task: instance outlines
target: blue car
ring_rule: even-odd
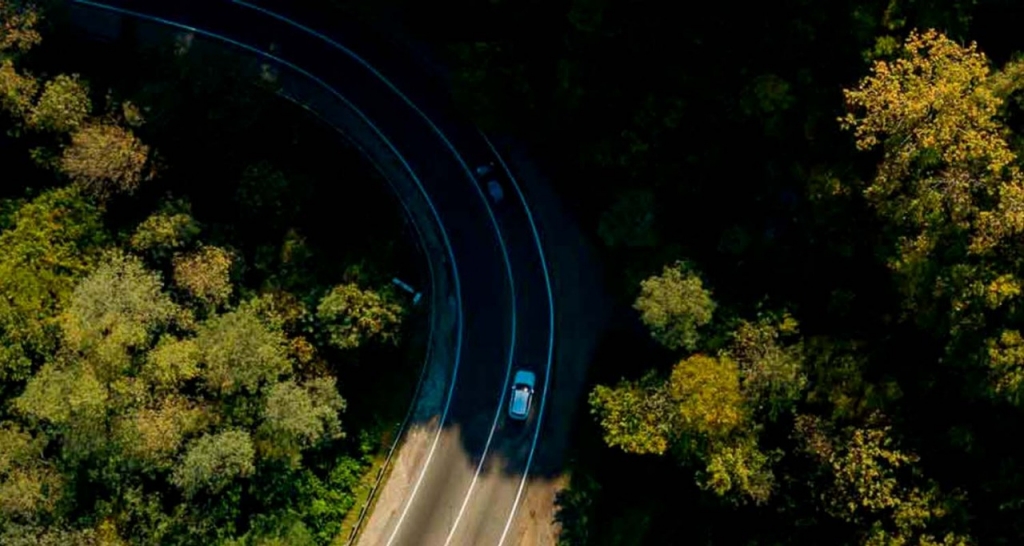
[[[535,376],[533,372],[525,370],[518,370],[515,374],[513,382],[511,396],[508,409],[509,417],[516,420],[525,420],[529,415],[534,392]]]

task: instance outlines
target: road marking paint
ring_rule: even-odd
[[[539,235],[532,213],[519,186],[507,165],[485,134],[481,135],[501,163],[524,206],[541,261],[549,302],[549,344],[545,378],[534,436],[523,475],[510,516],[507,520],[499,544],[503,544],[515,515],[535,453],[541,429],[552,365],[554,341],[554,305],[549,272]],[[286,66],[320,84],[344,102],[363,119],[393,151],[410,173],[427,200],[444,235],[454,267],[455,262],[446,233],[435,209],[418,178],[392,144],[372,122],[346,98],[317,77],[289,62],[245,44],[220,35],[164,19],[85,0],[72,0],[77,3],[107,9],[177,27],[218,39],[266,57]],[[512,369],[516,327],[514,285],[507,250],[492,210],[478,184],[474,183],[483,200],[496,230],[505,260],[512,294],[513,330],[509,361],[496,415],[477,470],[458,516],[453,524],[447,543],[453,535],[477,480],[497,426]],[[346,53],[376,75],[423,118],[446,144],[471,179],[475,180],[467,164],[448,139],[435,124],[382,74],[355,53],[320,33],[263,8],[238,0],[232,2],[267,14],[317,36]],[[439,428],[419,478],[410,496],[388,544],[392,543],[409,509],[426,472],[437,445],[450,405],[458,369],[461,350],[462,323],[461,300],[456,267],[456,289],[459,302],[459,324],[457,349],[452,381]]]
[[[502,546],[509,532],[517,510],[532,464],[541,430],[553,360],[555,323],[553,294],[550,277],[545,255],[541,246],[539,236],[532,215],[518,184],[515,180],[511,170],[486,135],[481,132],[482,136],[503,167],[524,204],[537,242],[543,270],[549,303],[549,316],[550,330],[547,362],[542,395],[535,427],[534,437],[532,441],[523,475],[510,513],[497,546]]]
[[[549,271],[539,234],[532,213],[517,181],[506,163],[486,135],[481,132],[482,137],[501,164],[525,209],[540,259],[545,279],[549,308],[549,334],[548,353],[545,376],[534,436],[528,458],[512,510],[499,541],[499,546],[504,542],[516,512],[536,450],[542,423],[553,360],[554,336],[554,304]],[[468,166],[454,147],[443,133],[424,112],[420,109],[389,80],[367,61],[358,56],[355,52],[313,29],[274,12],[241,0],[231,0],[236,3],[267,14],[320,38],[348,55],[374,74],[428,122],[462,164],[471,178],[475,179]],[[467,505],[480,473],[500,417],[511,372],[511,360],[499,401],[498,408],[481,459],[463,503],[447,538],[445,545],[449,544]],[[489,212],[491,206],[484,200]]]
[[[441,230],[453,269],[458,312],[457,317],[458,326],[457,331],[456,353],[451,383],[442,415],[441,423],[436,434],[420,477],[413,492],[418,488],[437,446],[443,426],[444,419],[447,415],[453,394],[461,356],[463,328],[463,319],[461,295],[461,288],[455,256],[451,249],[450,240],[438,213],[421,182],[413,170],[387,137],[371,122],[367,116],[345,97],[321,79],[288,61],[249,45],[215,33],[159,17],[87,0],[71,0],[77,4],[102,9],[174,27],[219,40],[271,60],[291,69],[320,85],[343,102],[363,120],[391,150],[410,174],[430,206],[434,218]],[[504,252],[504,244],[499,235],[499,239]],[[492,213],[492,221],[497,225]],[[508,260],[506,251],[506,265]]]
[[[233,3],[244,6],[290,24],[306,32],[323,40],[346,54],[375,75],[409,106],[423,118],[446,145],[474,183],[483,201],[497,233],[504,255],[510,281],[510,286],[514,286],[509,257],[496,219],[490,206],[471,169],[450,141],[431,119],[388,79],[368,62],[349,49],[324,34],[284,16],[262,7],[251,4],[242,0],[232,0]],[[499,394],[497,409],[478,465],[461,507],[452,525],[445,544],[449,543],[463,515],[474,488],[477,483],[496,431],[511,377],[515,344],[516,312],[515,292],[512,288],[512,307],[513,323],[512,344],[504,383]],[[426,473],[433,452],[432,450],[387,543],[391,546],[401,526],[404,521]],[[546,281],[548,274],[539,237],[527,204],[513,177],[512,182],[527,212],[544,271]],[[553,301],[549,281],[547,281],[550,313],[553,318]],[[553,319],[552,320],[549,344],[553,346]],[[549,346],[549,356],[547,368],[550,369],[551,347]],[[542,407],[547,394],[545,388],[541,402]],[[441,429],[445,425],[442,418]]]

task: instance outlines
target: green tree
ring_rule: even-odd
[[[25,415],[55,427],[61,438],[64,456],[80,459],[103,452],[112,447],[119,428],[117,421],[127,413],[144,407],[149,399],[149,386],[136,374],[137,355],[148,349],[155,335],[178,315],[178,308],[163,291],[159,276],[146,270],[137,258],[116,251],[108,254],[102,263],[76,286],[59,321],[62,328],[62,349],[29,380],[24,392],[15,401],[15,407]]]
[[[115,401],[116,393],[111,391],[109,383],[104,383],[86,362],[64,358],[44,365],[28,382],[22,394],[14,400],[13,406],[18,412],[36,422],[53,429],[54,436],[61,439],[61,452],[71,460],[83,460],[103,450],[109,439],[108,420],[110,407]]]
[[[355,497],[353,490],[367,470],[367,465],[362,461],[345,455],[336,460],[325,478],[321,479],[308,470],[304,471],[298,483],[303,506],[304,520],[319,542],[329,544],[337,540],[341,533],[344,517],[355,507]]]
[[[170,469],[174,458],[187,436],[203,430],[211,421],[210,411],[202,405],[194,402],[183,396],[175,394],[170,394],[156,399],[144,406],[132,409],[119,416],[116,425],[115,437],[124,453],[133,460],[163,470]]]
[[[253,523],[252,528],[243,536],[238,539],[228,541],[224,546],[315,546],[322,543],[316,540],[313,535],[296,513],[287,513],[256,517]]]
[[[709,442],[707,453],[702,456],[706,468],[697,473],[698,484],[703,488],[737,503],[751,501],[757,504],[764,504],[769,501],[775,487],[775,477],[771,466],[782,456],[779,451],[765,453],[760,447],[755,436],[751,434],[746,434],[723,439],[716,439]]]
[[[147,253],[158,259],[168,258],[172,253],[187,247],[201,232],[200,224],[191,216],[191,207],[187,201],[179,200],[165,202],[159,210],[148,217],[136,228],[129,241],[130,248],[139,252]]]
[[[826,510],[835,517],[859,526],[864,544],[966,545],[972,542],[956,532],[955,510],[960,499],[942,493],[934,482],[924,478],[916,464],[919,459],[915,454],[899,449],[892,435],[892,428],[883,424],[881,416],[875,414],[864,427],[849,427],[837,434],[828,423],[811,416],[799,416],[795,422],[795,435],[802,450],[823,466],[829,487],[822,497]]]
[[[47,81],[27,120],[29,126],[37,129],[59,133],[69,133],[78,129],[84,124],[91,112],[92,106],[87,85],[82,81],[78,75],[68,75],[60,74],[51,80]]]
[[[10,59],[0,59],[0,107],[16,120],[22,120],[31,113],[34,96],[38,93],[39,83],[34,77],[18,72]]]
[[[738,363],[742,387],[745,397],[756,411],[764,411],[769,419],[775,419],[795,405],[802,397],[807,380],[802,368],[802,345],[799,341],[789,344],[782,344],[783,338],[791,338],[796,332],[797,322],[788,315],[776,324],[765,318],[754,323],[742,321],[732,335],[733,339],[726,352]]]
[[[766,502],[771,495],[774,481],[770,465],[778,456],[760,451],[740,384],[740,376],[737,364],[727,357],[716,358],[698,354],[677,363],[667,380],[660,380],[650,373],[638,382],[621,381],[614,389],[598,385],[590,395],[591,412],[597,416],[607,444],[635,454],[662,454],[670,451],[683,463],[697,462],[706,468],[695,475],[702,487],[738,501],[748,499],[758,503]]]
[[[31,111],[33,99],[38,92],[39,84],[38,80],[30,75],[19,72],[14,63],[17,57],[23,54],[42,41],[37,28],[40,18],[39,12],[32,4],[18,0],[0,0],[0,108],[18,121],[23,120]]]
[[[649,373],[639,381],[621,381],[614,387],[599,385],[595,387],[589,396],[591,412],[597,419],[604,433],[604,441],[608,446],[619,448],[629,453],[640,454],[663,454],[668,449],[672,432],[672,423],[667,418],[669,401],[661,382],[654,373]]]
[[[117,251],[109,253],[96,270],[80,282],[73,292],[66,311],[62,314],[61,321],[66,347],[82,354],[92,363],[100,377],[107,381],[112,381],[129,370],[134,352],[149,347],[154,335],[180,314],[178,308],[164,291],[159,275],[147,270],[138,258]]]
[[[66,188],[46,192],[20,207],[11,218],[11,227],[0,233],[0,349],[0,380],[24,379],[33,360],[37,361],[56,351],[58,336],[57,315],[70,296],[77,281],[93,267],[106,240],[99,210],[85,201],[74,188]]]
[[[61,526],[34,524],[12,524],[0,529],[0,543],[11,546],[97,546],[96,531],[89,529],[71,530]]]
[[[50,462],[44,459],[45,437],[32,435],[10,423],[0,423],[0,522],[16,520],[27,521],[37,521],[40,517],[53,510],[61,496],[62,478]]]
[[[272,386],[268,391],[263,414],[263,423],[261,430],[266,441],[267,452],[272,456],[285,458],[290,461],[293,467],[298,467],[301,450],[325,439],[336,439],[342,436],[339,414],[345,407],[345,402],[337,392],[333,378],[324,377],[311,380],[301,386],[292,381],[283,381]]]
[[[649,329],[656,340],[667,348],[691,350],[696,348],[699,338],[699,328],[709,323],[716,307],[709,291],[705,289],[699,276],[691,270],[687,264],[680,262],[672,266],[666,266],[661,275],[651,277],[641,283],[641,291],[633,306],[641,315],[641,319]]]
[[[328,335],[331,344],[341,349],[354,349],[369,341],[396,342],[403,311],[402,307],[379,293],[368,289],[363,289],[353,283],[335,286],[319,302],[316,313]]]
[[[204,366],[201,373],[208,387],[215,392],[228,393],[244,390],[252,393],[268,383],[273,384],[281,376],[291,371],[291,363],[288,358],[286,340],[282,332],[269,326],[261,321],[252,307],[243,306],[238,309],[212,318],[200,325],[196,340],[202,355]]]
[[[175,391],[188,381],[199,376],[203,355],[202,351],[197,340],[193,338],[179,339],[169,334],[164,334],[153,348],[147,353],[144,361],[140,368],[140,376],[156,389],[161,390]]]
[[[1017,404],[1024,404],[1024,339],[1018,330],[1004,330],[996,338],[988,340],[987,344],[988,354],[988,362],[993,374],[993,387],[996,393]]]
[[[171,482],[189,496],[202,492],[217,494],[236,479],[244,478],[255,472],[255,452],[251,438],[247,432],[239,430],[229,430],[216,434],[207,434],[192,442],[175,468],[170,478]]]

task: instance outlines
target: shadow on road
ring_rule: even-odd
[[[408,53],[368,31],[348,28],[340,38],[365,46],[360,50],[437,125],[432,127],[338,50],[318,39],[251,12],[248,22],[226,13],[198,16],[187,1],[172,9],[152,7],[167,20],[178,19],[198,29],[209,23],[214,34],[240,33],[226,42],[169,25],[78,6],[74,21],[89,39],[124,43],[127,39],[151,46],[180,39],[201,40],[237,53],[239,61],[252,67],[253,77],[276,82],[291,96],[353,141],[389,181],[422,235],[415,244],[433,257],[422,269],[433,267],[437,292],[423,298],[432,302],[439,335],[430,369],[425,370],[420,409],[412,414],[411,426],[432,422],[449,405],[445,427],[457,431],[464,458],[487,474],[496,469],[514,483],[523,475],[529,462],[529,476],[549,481],[563,473],[572,424],[579,411],[589,364],[610,311],[598,262],[586,238],[544,178],[530,152],[509,139],[495,142],[510,170],[500,178],[509,189],[505,205],[488,210],[484,195],[464,167],[495,160],[487,143],[455,112],[441,81],[432,78]],[[513,424],[504,416],[508,397],[506,378],[515,368],[528,368],[537,372],[537,395],[529,421]],[[457,290],[462,299],[462,344],[459,352],[455,311],[446,304]],[[516,312],[515,354],[509,367],[513,306]],[[550,349],[549,304],[554,304],[554,346]],[[461,355],[450,403],[448,399],[456,353]],[[280,65],[259,51],[288,60],[292,65]],[[426,192],[418,193],[409,171],[415,173]],[[515,300],[511,300],[507,269],[511,269]],[[358,116],[346,101],[351,100],[368,119]],[[511,189],[518,185],[529,211]],[[204,11],[240,9],[222,6]],[[541,429],[533,451],[536,427]],[[537,235],[545,258],[539,255]],[[296,115],[308,114],[296,106]],[[426,286],[426,274],[417,280]]]

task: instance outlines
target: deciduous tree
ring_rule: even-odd
[[[201,227],[191,214],[191,208],[189,202],[182,200],[171,200],[163,203],[158,211],[147,217],[142,223],[137,226],[128,243],[132,249],[158,260],[169,258],[172,254],[181,250],[190,245],[201,232]]]
[[[23,53],[41,42],[41,36],[37,29],[40,18],[39,12],[32,3],[16,0],[0,0],[0,55],[10,53]]]
[[[733,333],[733,338],[727,352],[738,363],[742,389],[746,398],[755,410],[764,411],[767,417],[774,420],[800,400],[808,380],[802,369],[802,346],[799,341],[786,344],[782,339],[792,337],[796,332],[796,321],[787,315],[776,324],[766,318],[753,322],[742,321]]]
[[[1019,330],[1003,330],[999,335],[987,341],[987,360],[992,373],[993,388],[996,393],[1017,404],[1024,403],[1024,341]]]
[[[828,492],[822,496],[826,510],[837,518],[859,526],[865,544],[881,544],[964,545],[971,542],[957,531],[954,509],[959,499],[942,493],[934,482],[923,477],[917,465],[918,455],[898,448],[890,427],[883,424],[881,416],[875,415],[864,427],[849,427],[838,433],[828,424],[812,416],[799,416],[795,422],[795,435],[801,448],[824,466],[829,486]]]
[[[240,430],[228,430],[217,434],[207,434],[192,442],[171,475],[171,482],[189,496],[202,492],[216,494],[233,481],[251,475],[255,469],[255,453],[252,441],[248,433]]]
[[[70,75],[60,74],[45,83],[41,94],[36,101],[27,120],[29,126],[36,129],[61,133],[69,133],[78,129],[84,124],[91,112],[92,106],[89,96],[88,86],[82,81],[78,75]]]
[[[742,424],[745,418],[744,400],[740,388],[739,371],[736,363],[727,357],[715,358],[698,354],[685,359],[675,366],[667,383],[668,393],[672,401],[679,429],[684,434],[713,436],[726,436]]]
[[[590,395],[591,412],[598,417],[607,444],[635,454],[661,454],[671,451],[684,465],[695,462],[705,467],[695,475],[702,487],[737,501],[767,502],[775,483],[770,465],[778,455],[763,453],[757,444],[756,429],[752,425],[741,389],[739,371],[735,362],[727,357],[716,358],[698,354],[677,363],[667,380],[658,379],[653,373],[636,382],[623,381],[613,388],[598,385]]]
[[[896,250],[889,263],[898,277],[909,307],[920,311],[922,319],[938,314],[936,298],[951,303],[953,325],[971,322],[986,302],[973,296],[975,291],[1001,278],[1020,284],[1001,273],[979,265],[974,257],[990,256],[997,247],[1024,229],[1024,180],[998,116],[1002,102],[997,88],[1006,86],[993,78],[987,58],[973,44],[963,47],[935,31],[911,33],[896,61],[876,61],[870,76],[862,80],[857,88],[846,91],[846,100],[852,111],[842,121],[844,127],[853,130],[859,149],[882,148],[884,156],[864,193],[889,227]]]
[[[0,59],[0,107],[16,120],[21,121],[31,113],[34,98],[38,91],[39,81],[33,77],[19,72],[15,67],[12,61],[8,59]]]
[[[660,275],[651,277],[641,283],[641,291],[634,304],[634,309],[640,312],[642,320],[657,341],[668,348],[690,350],[696,348],[699,338],[699,328],[710,322],[716,306],[709,291],[705,289],[699,276],[685,263],[680,262],[672,266],[666,266]]]
[[[12,524],[0,528],[0,542],[8,546],[97,546],[97,538],[94,529],[86,529],[70,530],[64,526],[54,525],[46,525],[38,523],[32,524]]]
[[[771,497],[775,486],[775,477],[771,466],[781,455],[780,451],[766,453],[762,451],[755,436],[751,434],[742,434],[733,437],[712,440],[703,456],[705,468],[697,473],[697,479],[700,486],[734,502],[740,503],[751,501],[756,504],[766,504]]]
[[[32,435],[10,423],[0,423],[0,521],[36,521],[45,517],[47,512],[54,508],[61,496],[62,479],[56,468],[44,458],[45,437]]]
[[[209,319],[200,326],[196,340],[203,358],[202,376],[209,388],[218,393],[228,393],[243,390],[251,393],[268,383],[274,383],[282,375],[291,371],[291,363],[287,356],[286,338],[279,330],[272,328],[260,320],[254,310],[245,305],[238,309]]]
[[[106,381],[112,381],[128,370],[133,352],[148,347],[154,335],[178,315],[178,308],[163,290],[162,282],[157,274],[147,270],[139,259],[116,250],[108,254],[96,270],[80,282],[71,296],[67,310],[62,314],[61,323],[66,347],[85,355],[93,365],[97,374]]]
[[[227,303],[233,289],[230,276],[233,260],[233,256],[231,252],[225,249],[212,246],[202,246],[197,250],[189,253],[176,255],[173,260],[174,282],[198,300],[209,306],[217,306]]]
[[[268,390],[261,429],[269,455],[289,460],[293,466],[298,466],[301,450],[325,439],[334,439],[341,436],[339,413],[345,408],[345,402],[336,391],[334,378],[316,378],[302,385],[287,380],[276,384]]]
[[[396,342],[403,311],[401,306],[375,291],[361,288],[353,282],[335,287],[321,299],[317,308],[317,317],[322,323],[329,337],[330,344],[342,349],[352,349],[371,341]]]
[[[673,432],[673,422],[667,418],[669,411],[669,401],[662,383],[652,372],[637,382],[622,381],[614,387],[599,385],[588,395],[591,412],[597,419],[603,431],[604,442],[608,445],[633,454],[664,454],[669,447]]]
[[[141,184],[151,178],[152,174],[148,168],[149,147],[140,141],[131,131],[109,123],[94,122],[87,124],[72,134],[71,143],[64,151],[61,161],[61,169],[71,180],[83,188],[86,193],[101,199],[107,198],[115,194],[134,192]]]
[[[152,404],[129,412],[119,417],[117,425],[117,438],[126,454],[133,459],[160,469],[168,469],[187,435],[192,434],[203,429],[211,419],[204,407],[189,400],[182,396],[173,394],[159,399]]]
[[[198,376],[203,355],[198,342],[193,338],[179,339],[169,334],[164,334],[157,343],[147,354],[140,370],[140,376],[156,389],[175,391],[186,382]]]
[[[76,282],[94,266],[106,239],[99,210],[84,200],[74,188],[66,188],[46,192],[20,207],[11,218],[11,227],[0,233],[0,345],[0,379],[24,379],[33,360],[53,353],[57,349],[58,332],[56,316],[71,294]]]
[[[23,393],[14,400],[13,406],[18,412],[36,422],[53,428],[54,436],[61,438],[61,453],[72,460],[82,460],[103,449],[108,441],[107,428],[110,404],[113,396],[108,383],[104,383],[85,362],[63,359],[58,361],[45,364],[28,382]]]

